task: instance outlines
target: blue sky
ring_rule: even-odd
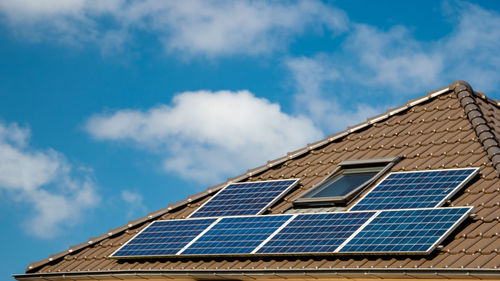
[[[0,221],[3,227],[0,275],[22,273],[28,264],[65,249],[181,199],[305,145],[433,90],[446,86],[454,80],[462,79],[494,99],[500,97],[500,8],[496,1],[483,1],[478,4],[459,1],[301,1],[295,2],[239,1],[181,1],[5,0],[0,2]]]

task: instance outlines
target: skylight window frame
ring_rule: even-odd
[[[316,206],[318,207],[322,206],[348,204],[357,198],[357,196],[365,190],[372,184],[378,180],[392,168],[396,164],[403,158],[399,156],[394,157],[357,160],[345,160],[339,163],[337,167],[322,180],[300,196],[300,197],[293,200],[293,205],[298,206],[308,206],[312,207]],[[380,171],[371,178],[360,185],[345,195],[341,196],[322,197],[312,198],[307,198],[305,197],[316,191],[335,177],[342,174],[343,171],[349,169],[376,167],[383,166],[384,162],[386,164]]]

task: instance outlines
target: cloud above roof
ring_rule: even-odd
[[[322,34],[325,30],[329,36],[342,34],[340,47],[325,53],[311,55],[308,59],[318,59],[336,74],[336,89],[365,87],[362,92],[375,89],[414,95],[417,91],[436,88],[458,79],[463,79],[486,91],[497,89],[499,84],[497,77],[500,72],[500,56],[497,51],[500,47],[500,15],[493,11],[488,11],[476,5],[463,2],[446,3],[443,9],[444,17],[448,16],[452,26],[452,31],[440,39],[429,41],[418,40],[407,27],[399,25],[383,30],[367,24],[350,20],[345,12],[331,5],[316,1],[278,2],[256,1],[161,1],[157,0],[135,1],[113,0],[109,1],[81,0],[62,1],[54,0],[41,2],[34,0],[6,0],[0,2],[0,14],[4,15],[3,22],[11,26],[18,37],[33,41],[54,42],[76,46],[96,46],[104,53],[111,54],[131,48],[139,33],[147,34],[156,39],[167,53],[186,58],[197,56],[213,58],[236,55],[264,55],[279,50],[285,51],[289,45],[301,35]],[[287,60],[298,59],[291,56]]]
[[[254,55],[268,53],[285,47],[294,36],[306,32],[318,32],[324,28],[336,32],[346,31],[348,21],[344,12],[317,1],[279,2],[255,1],[161,1],[157,0],[135,1],[114,0],[110,1],[80,0],[63,1],[55,0],[41,2],[36,0],[6,0],[0,2],[0,13],[4,13],[6,22],[16,28],[18,34],[23,31],[24,37],[37,41],[61,42],[66,44],[77,45],[91,43],[107,52],[123,48],[133,42],[134,32],[141,31],[151,34],[163,43],[165,50],[186,56],[199,54],[211,57],[223,55],[242,54]]]
[[[478,89],[491,90],[499,86],[500,58],[497,51],[500,47],[500,15],[467,3],[459,3],[458,13],[462,16],[453,18],[454,27],[448,35],[432,42],[419,41],[408,28],[398,25],[383,30],[370,25],[352,22],[339,11],[327,9],[321,13],[338,14],[333,23],[328,24],[332,30],[342,31],[346,34],[340,47],[329,52],[299,57],[289,56],[283,60],[283,66],[289,70],[288,79],[292,85],[294,108],[290,113],[281,113],[293,119],[296,115],[310,123],[306,128],[314,128],[318,135],[337,132],[397,105],[393,103],[395,96],[421,94],[423,90],[436,89],[458,79],[469,79]],[[206,131],[206,117],[192,119],[202,125],[188,124],[154,127],[158,123],[194,117],[185,115],[184,105],[197,104],[205,99],[205,95],[196,95],[192,92],[179,95],[172,106],[157,107],[146,112],[130,110],[120,110],[110,115],[96,115],[90,119],[87,129],[95,138],[110,140],[128,140],[147,148],[162,146],[166,156],[163,169],[205,182],[212,182],[225,176],[231,176],[241,171],[234,168],[231,162],[213,163],[209,161],[219,155],[238,163],[237,167],[253,167],[293,149],[298,144],[313,140],[306,131],[301,143],[290,139],[287,149],[276,150],[271,137],[265,144],[254,141],[251,137],[240,145],[231,145],[236,139],[214,138],[209,131],[220,132],[231,135],[240,131],[234,125],[226,126],[217,121]],[[170,29],[168,47],[177,46],[189,54],[202,54],[210,56],[223,54],[233,54],[231,49],[222,48],[224,44],[246,54],[260,51],[257,43],[270,36],[286,45],[286,40],[272,35],[274,28],[286,28],[276,23],[270,24],[256,32],[247,29],[247,23],[242,31],[248,41],[239,41],[231,37],[241,34],[230,27],[218,23],[225,15],[234,13],[242,17],[257,7],[269,9],[279,16],[285,14],[295,19],[294,9],[302,5],[305,21],[311,20],[320,25],[325,23],[324,18],[310,19],[309,15],[320,13],[318,9],[324,4],[313,3],[306,9],[305,2],[299,2],[286,8],[261,2],[238,4],[222,4],[216,5],[212,2],[187,2],[175,8],[180,10],[178,27],[162,22],[164,30]],[[194,5],[203,5],[208,26],[198,29],[199,19],[194,10]],[[200,44],[205,40],[204,33],[215,39],[211,46]],[[378,97],[386,101],[375,106],[369,101]],[[262,136],[249,130],[241,136]],[[212,98],[225,107],[231,103]],[[219,37],[229,41],[218,46]],[[174,43],[181,38],[185,45]],[[484,19],[488,19],[486,24],[478,24]],[[261,109],[256,109],[254,115],[258,115]],[[208,114],[203,108],[199,113]],[[237,19],[234,26],[241,25]],[[238,46],[243,42],[246,47]],[[223,130],[215,125],[224,126]],[[215,165],[218,171],[213,173]],[[273,148],[268,150],[260,147]],[[165,145],[166,139],[170,145]]]
[[[397,104],[370,104],[369,97],[374,96],[390,102],[395,96],[423,94],[424,90],[435,89],[458,79],[466,79],[479,90],[492,91],[500,87],[500,14],[471,4],[460,2],[444,9],[453,12],[450,16],[451,32],[431,42],[418,39],[408,27],[398,25],[385,29],[350,21],[343,11],[319,1],[277,2],[255,1],[121,1],[72,0],[68,1],[0,0],[1,21],[14,28],[16,35],[27,40],[65,44],[73,46],[95,46],[107,54],[130,48],[139,32],[157,39],[167,54],[215,58],[238,55],[264,55],[285,50],[300,35],[328,31],[328,36],[343,33],[337,48],[306,56],[280,55],[293,86],[294,111],[284,113],[278,105],[244,91],[201,91],[180,93],[171,103],[144,110],[126,109],[92,115],[86,123],[86,129],[96,139],[114,142],[124,142],[162,157],[162,169],[204,183],[214,183],[297,148],[326,134],[336,132]],[[13,161],[0,163],[0,186],[20,202],[31,204],[38,220],[25,224],[35,228],[33,233],[44,236],[44,227],[70,223],[69,213],[81,214],[98,200],[93,182],[86,172],[75,176],[72,165],[59,153],[52,150],[35,150],[29,146],[29,130],[12,125],[2,124],[0,134],[0,156]],[[123,200],[140,206],[140,197],[125,193]],[[54,212],[53,206],[59,206],[60,212]]]
[[[86,123],[86,130],[97,140],[124,141],[163,156],[164,157],[163,168],[167,171],[176,173],[187,179],[195,180],[206,183],[217,183],[226,176],[239,174],[245,169],[262,165],[267,160],[281,156],[290,151],[302,147],[307,143],[322,138],[322,132],[307,118],[300,116],[291,116],[281,111],[280,106],[262,98],[258,98],[248,91],[219,91],[215,92],[205,91],[179,93],[174,97],[171,104],[157,106],[146,111],[125,109],[110,113],[97,114],[90,117]]]
[[[25,205],[29,216],[23,224],[27,233],[39,237],[48,238],[56,236],[62,230],[62,226],[73,225],[81,219],[84,212],[98,203],[100,199],[89,171],[79,168],[75,170],[62,154],[51,149],[45,150],[37,150],[29,146],[30,130],[19,126],[15,123],[9,124],[0,123],[0,191],[16,203]]]
[[[298,58],[291,58],[286,61],[286,65],[292,75],[294,91],[294,95],[295,111],[303,113],[325,132],[333,133],[344,130],[349,126],[363,122],[367,118],[383,112],[384,108],[376,107],[367,103],[359,103],[355,106],[348,108],[343,106],[337,96],[333,95],[329,92],[328,85],[335,87],[341,74],[335,67],[332,61],[327,57],[321,55],[315,58],[300,57]]]
[[[121,198],[128,206],[127,217],[130,218],[134,218],[134,216],[138,216],[145,215],[147,210],[147,209],[143,202],[143,198],[141,194],[137,191],[133,190],[123,190],[119,193]]]
[[[485,91],[496,91],[500,85],[500,52],[500,14],[494,11],[488,11],[478,6],[467,3],[460,3],[449,7],[452,28],[451,32],[435,41],[418,40],[406,26],[397,25],[385,30],[367,24],[351,23],[343,44],[340,48],[308,57],[288,58],[285,65],[291,72],[301,91],[301,96],[318,96],[319,91],[324,94],[335,93],[335,98],[346,94],[351,99],[365,100],[369,95],[391,96],[412,95],[424,90],[436,89],[453,81],[461,79],[467,80],[478,89]],[[304,88],[303,84],[311,85],[310,73],[319,73],[323,79],[315,78],[319,86]],[[307,61],[308,69],[306,73],[299,65],[304,66]]]

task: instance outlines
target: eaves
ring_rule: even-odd
[[[368,269],[354,268],[340,268],[299,269],[292,268],[288,269],[276,269],[268,270],[264,269],[240,270],[195,270],[138,270],[108,271],[52,273],[38,273],[13,275],[19,281],[26,280],[110,280],[129,280],[134,279],[157,280],[177,279],[190,280],[233,280],[298,279],[302,280],[313,279],[427,279],[465,279],[496,280],[500,279],[500,269],[451,268],[428,269],[410,268],[401,268],[397,269],[387,268],[372,268]]]

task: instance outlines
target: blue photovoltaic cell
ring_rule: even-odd
[[[278,254],[279,253],[331,253],[358,229],[364,223],[376,213],[374,212],[348,212],[344,213],[301,214],[300,214],[281,230],[261,248],[256,253]]]
[[[463,220],[472,208],[469,207],[459,208],[441,208],[431,209],[409,210],[383,211],[377,216],[338,252],[343,253],[428,253],[451,231]]]
[[[426,208],[437,207],[441,204],[450,196],[472,175],[478,170],[475,167],[470,169],[457,169],[415,172],[392,173],[381,182],[350,209],[351,211],[366,210],[410,209],[411,208]]]
[[[114,257],[129,257],[174,255],[215,221],[217,219],[195,219],[191,220],[175,220],[157,221],[153,223],[133,238],[121,248],[112,255]]]
[[[184,255],[211,255],[234,254],[249,254],[275,231],[287,221],[292,216],[288,215],[280,215],[278,216],[265,216],[243,217],[230,217],[222,219],[201,237],[180,254]]]
[[[283,180],[260,182],[254,182],[230,184],[219,192],[190,216],[191,218],[200,217],[234,216],[245,215],[258,215],[276,199],[283,195],[290,187],[299,180],[294,179],[292,180]]]

